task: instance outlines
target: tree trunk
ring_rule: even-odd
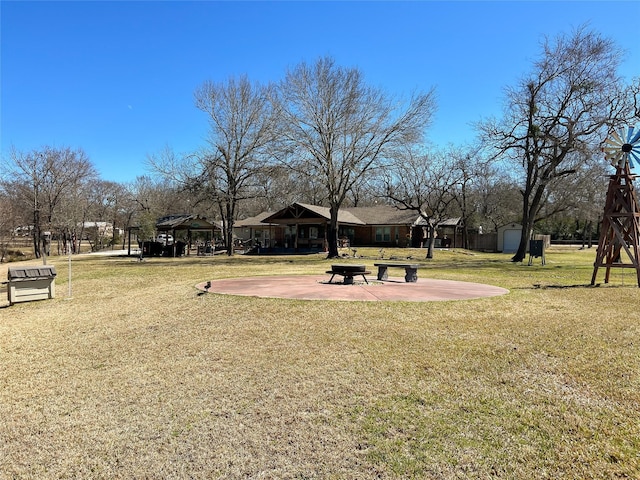
[[[328,237],[327,236],[328,244],[328,253],[327,258],[339,258],[338,245],[338,214],[339,206],[334,206],[332,205],[330,209],[330,219]]]
[[[523,195],[523,206],[522,233],[518,249],[516,253],[512,258],[512,262],[522,262],[526,257],[528,243],[532,236],[536,217],[541,207],[542,196],[546,187],[544,184],[540,184],[533,190],[528,186],[526,191]]]
[[[435,225],[431,224],[430,224],[428,228],[429,234],[429,241],[428,245],[426,258],[428,259],[432,259],[434,254],[435,242]]]
[[[234,213],[235,209],[231,202],[227,202],[225,206],[225,218],[223,218],[223,231],[224,241],[226,245],[227,251],[227,256],[233,256],[234,254],[233,228],[234,222]]]
[[[36,258],[41,258],[42,253],[41,238],[42,235],[40,223],[39,213],[36,209],[34,212],[34,221],[33,236],[34,254]]]
[[[523,221],[522,232],[519,245],[517,251],[510,261],[515,262],[522,262],[526,257],[527,245],[528,241],[531,236],[532,232],[532,227],[527,226]],[[526,223],[530,223],[527,219]]]
[[[33,233],[33,239],[32,237],[35,258],[40,258],[40,247],[37,233],[37,229],[34,228]]]
[[[233,256],[234,254],[233,228],[233,219],[228,218],[226,224],[225,238],[225,242],[227,245],[227,256]]]
[[[469,235],[469,231],[468,229],[466,220],[463,220],[464,224],[463,223],[462,238],[462,242],[463,248],[469,250],[470,248]],[[453,245],[455,249],[455,235],[454,237],[454,243]]]

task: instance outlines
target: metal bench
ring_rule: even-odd
[[[374,266],[378,267],[377,280],[388,280],[388,268],[392,267],[405,268],[405,282],[417,282],[418,276],[417,271],[419,267],[420,269],[420,264],[396,263],[374,263]]]

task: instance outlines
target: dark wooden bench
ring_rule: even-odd
[[[329,281],[331,283],[336,274],[343,277],[343,284],[353,284],[354,280],[353,279],[354,276],[361,276],[368,285],[368,281],[366,278],[365,274],[371,274],[371,272],[366,270],[366,265],[332,265],[332,270],[325,272],[332,275]]]
[[[417,282],[418,277],[417,272],[418,268],[420,268],[420,264],[398,263],[374,263],[374,266],[378,266],[377,280],[388,280],[388,268],[392,267],[405,268],[405,282]]]

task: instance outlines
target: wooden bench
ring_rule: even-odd
[[[374,266],[378,266],[377,280],[388,280],[388,268],[392,267],[405,268],[405,282],[417,282],[418,277],[417,272],[418,268],[420,268],[420,264],[390,263],[374,263]]]
[[[366,265],[348,265],[332,265],[332,270],[325,272],[332,275],[328,283],[331,283],[336,274],[343,277],[343,284],[350,285],[354,283],[353,276],[362,276],[366,284],[368,284],[368,280],[367,280],[365,275],[372,273],[366,270]]]

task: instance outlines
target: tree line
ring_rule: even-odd
[[[422,216],[432,232],[445,217],[462,217],[465,228],[492,231],[504,223],[517,222],[523,225],[522,241],[513,261],[524,260],[529,237],[535,231],[592,238],[603,206],[608,168],[599,148],[611,129],[639,121],[640,78],[628,84],[618,74],[624,51],[612,41],[584,27],[542,42],[539,56],[516,84],[505,88],[502,117],[479,120],[475,126],[478,134],[472,144],[435,147],[428,140],[428,130],[438,105],[434,88],[403,98],[369,85],[358,68],[339,66],[331,56],[293,66],[278,83],[261,84],[241,75],[221,82],[205,81],[194,93],[194,105],[205,114],[209,124],[207,141],[188,154],[177,154],[169,147],[149,156],[150,174],[127,184],[101,181],[82,149],[44,147],[27,153],[13,149],[0,178],[0,237],[6,238],[18,225],[33,225],[31,236],[36,257],[44,253],[43,231],[55,231],[58,249],[74,248],[86,221],[109,221],[117,229],[139,226],[142,238],[152,236],[156,218],[172,213],[195,213],[220,221],[227,253],[232,254],[234,221],[265,211],[274,211],[296,201],[328,206],[331,214],[328,232],[329,258],[338,256],[338,209],[348,206],[391,204]],[[433,242],[426,255],[433,255]]]

